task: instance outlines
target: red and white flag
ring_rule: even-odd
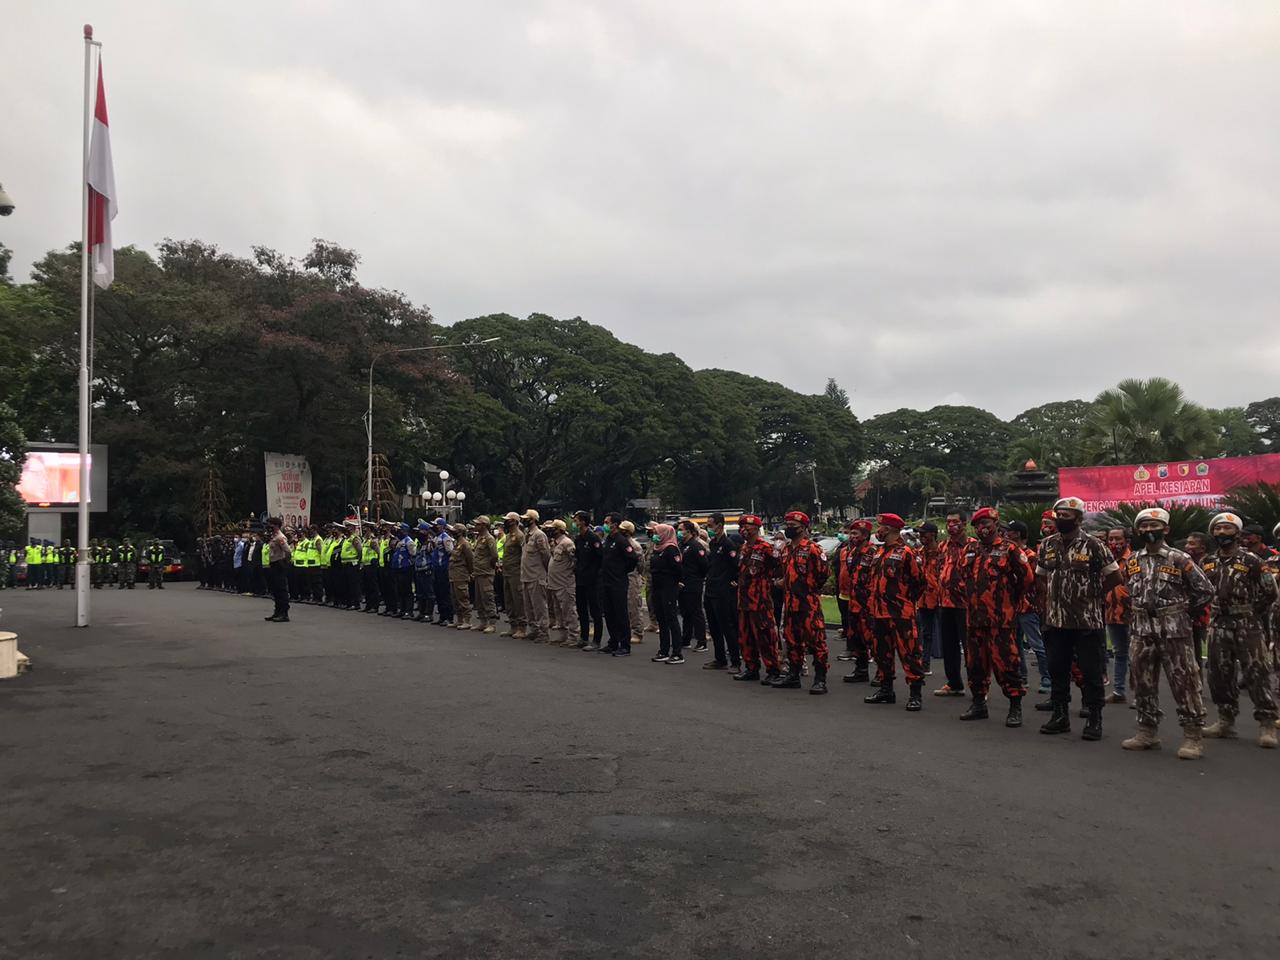
[[[93,278],[96,285],[105,289],[113,282],[114,266],[111,233],[111,222],[117,214],[117,203],[109,134],[108,118],[101,64],[99,60],[96,97],[87,178],[89,197],[88,237],[93,268]]]

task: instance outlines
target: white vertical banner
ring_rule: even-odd
[[[287,453],[265,452],[266,505],[268,516],[280,517],[285,526],[304,527],[310,524],[312,480],[309,464],[304,457]]]

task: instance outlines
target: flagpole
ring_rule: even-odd
[[[90,585],[88,548],[90,471],[89,466],[89,386],[88,366],[89,340],[90,278],[89,211],[88,179],[91,126],[93,113],[91,61],[94,43],[92,25],[84,24],[84,100],[82,170],[80,188],[82,196],[81,309],[80,363],[79,374],[79,493],[77,506],[78,526],[76,574],[76,627],[89,626]]]

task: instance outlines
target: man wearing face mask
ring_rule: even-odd
[[[1243,675],[1244,684],[1254,705],[1254,718],[1260,725],[1259,746],[1270,749],[1277,746],[1276,728],[1277,708],[1269,683],[1270,659],[1261,623],[1276,597],[1275,578],[1263,574],[1263,561],[1241,546],[1239,540],[1243,525],[1239,517],[1231,513],[1220,513],[1213,518],[1209,528],[1217,547],[1203,562],[1203,570],[1213,589],[1208,645],[1209,689],[1220,719],[1204,730],[1204,736],[1216,738],[1236,738],[1235,721],[1239,711],[1239,675]]]
[[[1201,734],[1205,715],[1201,694],[1200,672],[1191,651],[1191,612],[1211,600],[1213,587],[1188,554],[1165,544],[1170,514],[1162,508],[1149,508],[1138,511],[1134,527],[1143,546],[1136,554],[1125,552],[1123,567],[1131,610],[1129,629],[1133,690],[1138,716],[1138,734],[1122,742],[1123,749],[1134,751],[1157,749],[1161,745],[1157,735],[1161,714],[1158,701],[1158,678],[1163,664],[1185,739],[1177,753],[1180,759],[1199,759],[1202,754]]]
[[[950,510],[945,517],[947,538],[941,546],[938,579],[940,599],[939,615],[939,630],[947,683],[932,692],[937,696],[964,696],[964,687],[961,671],[962,654],[966,637],[966,604],[963,557],[966,551],[975,541],[967,535],[965,514],[958,510]]]
[[[500,635],[522,640],[526,635],[525,613],[520,580],[521,561],[525,538],[520,526],[520,517],[513,510],[503,516],[504,535],[503,574],[504,604],[508,612],[509,628]]]
[[[547,603],[547,573],[551,552],[547,537],[538,526],[540,516],[536,510],[529,508],[520,518],[524,528],[525,540],[521,555],[520,575],[522,597],[529,637],[534,642],[549,642],[549,615]]]
[[[768,686],[779,674],[780,667],[778,645],[777,622],[773,607],[772,584],[780,571],[780,562],[771,543],[760,535],[762,521],[757,515],[744,515],[738,520],[744,541],[739,555],[738,580],[739,641],[743,664],[743,669],[732,678],[741,682],[758,681]],[[763,662],[765,677],[761,680],[760,667]]]
[[[1126,682],[1130,664],[1129,655],[1130,594],[1127,583],[1123,582],[1107,591],[1105,602],[1105,631],[1111,646],[1114,669],[1112,691],[1105,699],[1108,704],[1126,703]],[[1106,537],[1107,545],[1123,573],[1126,569],[1130,553],[1128,532],[1123,528],[1110,528]]]
[[[1026,692],[1021,673],[1020,654],[1017,641],[1017,615],[1022,599],[1034,587],[1034,572],[1017,546],[999,534],[999,514],[992,508],[984,507],[973,514],[972,522],[978,535],[976,543],[967,547],[963,557],[967,602],[966,665],[972,702],[960,719],[968,721],[988,718],[987,694],[992,671],[1009,703],[1006,727],[1022,726],[1022,700]]]
[[[740,669],[737,598],[739,553],[742,539],[726,532],[724,514],[714,513],[709,517],[708,526],[711,537],[708,549],[709,557],[704,601],[708,627],[712,639],[714,658],[703,665],[703,669]]]
[[[574,536],[574,587],[575,609],[565,616],[577,615],[579,626],[577,633],[584,648],[599,649],[603,635],[603,622],[600,598],[600,574],[603,557],[603,542],[592,526],[590,514],[584,510],[578,510],[573,518],[576,529]]]
[[[644,587],[650,576],[649,565],[649,558],[635,534],[636,530],[634,523],[628,520],[622,520],[618,525],[618,529],[628,538],[637,559],[636,567],[631,570],[627,578],[627,612],[632,644],[641,644],[649,618],[648,608],[650,600],[644,596]]]
[[[847,584],[850,627],[848,640],[853,657],[854,670],[842,678],[845,683],[865,683],[870,680],[869,662],[875,651],[874,617],[871,610],[871,588],[877,551],[870,543],[872,524],[868,519],[858,519],[849,524],[849,552],[843,561],[847,569]]]
[[[630,573],[638,566],[639,552],[629,534],[620,528],[623,518],[617,512],[606,515],[604,526],[605,534],[601,567],[601,584],[603,615],[609,636],[607,645],[597,651],[622,657],[630,656],[631,630],[628,608],[628,594]]]
[[[557,608],[562,611],[562,629],[565,635],[559,645],[576,648],[580,647],[580,625],[574,614],[579,609],[576,599],[575,553],[576,549],[575,541],[568,536],[567,526],[563,520],[555,519],[543,525],[552,550],[547,573],[547,593],[554,597]]]
[[[809,693],[819,695],[827,693],[828,650],[825,637],[826,631],[821,605],[821,592],[830,574],[825,552],[818,544],[808,538],[810,518],[802,511],[791,511],[784,515],[784,532],[789,544],[783,559],[784,619],[788,658],[788,671],[771,685],[776,689],[801,687],[801,673],[806,651],[812,653],[815,676]]]
[[[836,576],[836,591],[837,605],[840,615],[840,634],[845,643],[845,651],[837,656],[838,661],[846,662],[854,660],[852,624],[849,607],[852,565],[850,561],[853,549],[850,539],[851,521],[845,521],[836,536],[840,543],[833,556],[832,563]]]
[[[877,665],[882,679],[878,690],[863,699],[868,704],[892,704],[896,702],[894,687],[894,655],[900,660],[909,686],[908,711],[915,712],[922,708],[921,691],[923,680],[923,668],[915,617],[915,603],[924,586],[924,577],[916,553],[902,541],[901,534],[905,522],[896,514],[880,514],[877,534],[882,543],[874,562],[871,587],[871,610],[875,623]]]
[[[1104,693],[1104,604],[1106,591],[1121,582],[1118,564],[1103,543],[1082,530],[1086,504],[1077,497],[1063,497],[1054,504],[1056,532],[1041,544],[1036,572],[1046,599],[1045,644],[1049,658],[1052,686],[1050,719],[1041,727],[1041,734],[1057,734],[1070,732],[1071,672],[1074,657],[1082,674],[1082,696],[1087,716],[1081,739],[1092,741],[1101,740]]]

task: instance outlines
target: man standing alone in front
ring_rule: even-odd
[[[268,572],[274,603],[274,610],[272,615],[263,619],[272,622],[289,622],[288,568],[290,561],[290,550],[282,530],[282,521],[278,518],[269,518],[268,523],[270,538],[265,548],[268,552]]]

